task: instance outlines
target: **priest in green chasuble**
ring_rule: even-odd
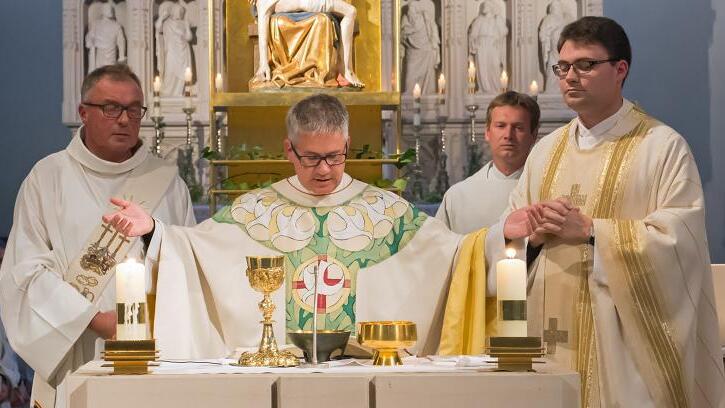
[[[260,337],[259,294],[250,287],[245,274],[247,255],[284,255],[287,275],[284,288],[273,293],[275,330],[281,340],[282,333],[312,329],[315,266],[320,270],[317,301],[319,330],[355,330],[356,321],[379,320],[412,320],[418,327],[417,353],[437,353],[444,313],[448,302],[442,350],[450,354],[481,353],[484,340],[485,288],[483,230],[465,237],[449,231],[441,221],[428,216],[397,195],[351,178],[343,171],[349,146],[347,109],[335,98],[328,95],[313,95],[294,105],[287,114],[288,138],[283,142],[287,157],[294,166],[296,175],[264,188],[244,194],[207,221],[192,229],[167,225],[153,219],[132,203],[114,200],[122,209],[103,218],[130,236],[150,234],[146,261],[158,268],[155,334],[162,355],[167,358],[226,357],[238,347],[256,347]],[[468,297],[480,300],[466,303]],[[449,297],[449,286],[455,289]]]
[[[631,63],[631,48],[625,32],[615,21],[602,17],[585,17],[564,27],[559,42],[560,61],[553,66],[565,101],[579,116],[535,145],[527,161],[519,183],[510,195],[510,208],[502,222],[490,228],[486,244],[488,263],[492,266],[503,250],[505,239],[526,247],[529,275],[528,315],[530,335],[542,335],[547,345],[548,357],[581,373],[582,407],[723,407],[725,385],[705,224],[703,191],[695,161],[685,140],[674,130],[650,116],[622,97],[621,91]],[[521,221],[529,219],[528,228],[521,229]],[[488,282],[496,282],[493,270]]]

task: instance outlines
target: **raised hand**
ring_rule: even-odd
[[[152,217],[142,208],[138,204],[128,201],[116,198],[111,198],[111,203],[119,207],[118,211],[102,216],[103,221],[110,225],[119,232],[129,237],[142,236],[153,231],[154,227],[154,222]]]

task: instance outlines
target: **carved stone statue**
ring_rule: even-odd
[[[89,30],[85,38],[85,46],[89,49],[88,62],[88,73],[99,67],[126,60],[126,42],[123,28],[115,18],[115,11],[112,3],[108,2],[100,4],[100,9],[101,17],[89,24]]]
[[[412,92],[415,84],[420,84],[422,93],[427,94],[435,93],[436,69],[440,64],[440,39],[437,25],[435,21],[435,4],[430,0],[412,0],[408,4],[406,13],[401,17],[401,32],[402,42],[405,49],[405,92]]]
[[[558,78],[553,71],[552,66],[558,62],[559,56],[557,45],[562,29],[570,20],[565,12],[563,5],[559,0],[553,0],[548,7],[548,12],[542,21],[539,30],[539,39],[541,46],[541,53],[544,66],[545,82],[544,93],[558,93]]]
[[[342,52],[342,75],[347,83],[355,87],[364,87],[362,81],[356,76],[352,64],[352,50],[355,18],[357,14],[356,8],[342,0],[249,0],[250,5],[256,8],[256,12],[258,24],[258,30],[259,67],[252,81],[269,81],[273,78],[269,63],[270,58],[269,51],[269,39],[270,20],[275,13],[291,13],[298,12],[329,13],[341,18],[340,25],[340,36]]]
[[[159,15],[155,25],[158,65],[159,73],[162,79],[161,96],[183,96],[185,81],[185,71],[187,67],[193,68],[193,64],[190,43],[194,37],[189,23],[185,18],[185,8],[177,3],[172,3],[167,6],[159,8]],[[163,6],[171,2],[164,2]]]
[[[469,27],[469,52],[474,59],[477,70],[478,89],[484,93],[498,93],[500,89],[500,78],[502,70],[506,68],[507,54],[507,43],[508,29],[505,14],[505,5],[502,0],[484,0],[480,7],[480,14],[474,19]]]

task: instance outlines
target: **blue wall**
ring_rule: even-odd
[[[633,61],[632,70],[625,86],[625,96],[637,102],[648,112],[679,131],[688,141],[696,159],[705,190],[708,233],[712,262],[725,264],[725,83],[725,0],[605,0],[605,14],[622,24],[629,36],[633,49]]]
[[[708,213],[708,232],[713,262],[725,263],[725,82],[725,0],[605,0],[605,14],[619,21],[629,33],[634,51],[634,61],[631,74],[625,89],[627,97],[638,102],[649,112],[675,128],[687,138],[697,159],[705,188]],[[0,142],[0,237],[8,234],[12,221],[12,211],[17,190],[22,180],[35,162],[50,153],[64,148],[68,141],[68,131],[61,125],[62,74],[62,4],[60,0],[1,1],[0,8],[0,76],[2,83],[0,98],[0,123],[5,131]]]
[[[0,1],[0,127],[2,131],[0,138],[0,236],[7,236],[12,224],[12,215],[18,188],[34,163],[43,157],[66,146],[69,140],[69,131],[61,124],[62,75],[62,0],[30,0],[16,1]]]

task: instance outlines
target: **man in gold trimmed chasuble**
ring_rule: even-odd
[[[120,200],[115,201],[122,209],[103,218],[119,229],[133,236],[152,234],[147,253],[147,261],[158,266],[155,336],[164,357],[193,358],[227,356],[237,347],[256,347],[260,336],[258,303],[261,297],[250,286],[244,273],[247,255],[281,255],[285,256],[286,278],[284,289],[273,293],[275,330],[282,339],[281,333],[311,329],[314,303],[314,269],[317,265],[321,273],[318,289],[318,329],[355,331],[355,321],[376,320],[412,320],[418,325],[417,352],[435,353],[441,343],[441,352],[452,354],[479,354],[483,349],[485,316],[484,230],[465,237],[449,231],[442,222],[425,214],[397,195],[351,178],[344,170],[349,145],[347,109],[335,97],[322,94],[306,98],[291,108],[287,116],[288,138],[283,142],[287,157],[294,166],[296,175],[239,197],[230,205],[194,229],[169,226],[151,218],[136,205]],[[440,342],[441,325],[446,327]],[[467,304],[466,297],[478,300]]]
[[[625,32],[615,21],[602,17],[585,17],[565,27],[558,42],[560,58],[553,68],[565,101],[579,116],[535,145],[527,161],[519,183],[510,195],[510,209],[499,224],[490,228],[485,245],[489,265],[501,257],[505,241],[525,247],[529,269],[528,319],[530,335],[542,335],[550,358],[581,373],[582,407],[723,407],[725,386],[705,225],[703,193],[696,164],[685,140],[674,130],[650,116],[621,96],[631,61],[631,48]],[[528,232],[512,227],[529,218]],[[486,279],[495,283],[497,274],[493,270]],[[489,284],[489,296],[496,287]]]

